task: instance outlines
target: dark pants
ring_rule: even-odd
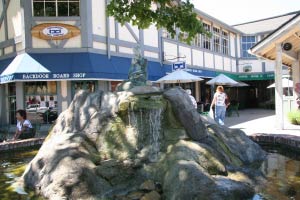
[[[34,131],[27,131],[23,132],[20,134],[19,139],[26,139],[33,138],[35,135]]]

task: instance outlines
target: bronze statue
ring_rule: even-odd
[[[147,84],[148,77],[147,66],[147,59],[145,59],[142,55],[141,50],[139,46],[138,46],[134,48],[134,57],[132,60],[131,66],[130,66],[128,74],[128,80],[125,81],[117,86],[117,91],[121,91],[128,90],[136,86],[146,86]]]
[[[146,85],[148,75],[147,72],[147,59],[143,58],[142,54],[141,56],[141,51],[139,46],[138,46],[134,48],[134,53],[135,57],[132,60],[132,62],[129,70],[128,77],[129,81],[134,85],[132,86],[142,86]]]

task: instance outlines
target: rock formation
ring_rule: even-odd
[[[68,109],[61,113],[49,135],[36,156],[28,166],[22,177],[26,188],[34,190],[46,198],[51,199],[163,199],[169,200],[212,199],[244,199],[251,198],[254,192],[255,178],[253,178],[256,168],[265,157],[265,153],[257,144],[253,142],[240,130],[233,130],[209,122],[198,114],[184,90],[175,88],[164,91],[154,87],[140,86],[127,91],[115,93],[98,91],[94,93],[88,93],[84,91],[77,93]]]

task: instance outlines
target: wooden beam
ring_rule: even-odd
[[[294,36],[298,39],[300,40],[300,35],[296,32],[292,35]]]
[[[282,50],[282,52],[283,56],[284,56],[289,59],[293,61],[293,62],[298,60],[298,56],[296,52],[292,51],[288,51]]]
[[[136,41],[138,43],[139,43],[139,39],[137,35],[135,33],[132,28],[129,24],[130,23],[125,23],[125,26]]]
[[[10,0],[7,1],[2,1],[3,3],[6,2],[6,4],[3,4],[3,8],[0,18],[0,29],[2,25],[7,12],[8,7],[10,3]]]

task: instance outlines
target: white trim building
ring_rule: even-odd
[[[212,32],[212,38],[208,38],[201,35],[197,37],[192,45],[188,45],[178,40],[178,36],[170,38],[169,34],[162,29],[158,30],[153,26],[145,30],[140,30],[128,23],[122,26],[111,17],[107,17],[105,12],[106,0],[68,0],[60,1],[56,0],[49,2],[45,0],[0,0],[0,72],[2,73],[17,55],[25,52],[51,72],[48,76],[39,76],[35,74],[16,74],[12,77],[3,77],[4,81],[12,82],[0,85],[0,95],[4,97],[0,99],[1,124],[14,123],[14,110],[21,108],[34,109],[36,105],[48,108],[52,105],[59,114],[68,107],[76,90],[81,88],[92,91],[96,89],[113,90],[118,82],[127,78],[127,73],[133,53],[133,47],[140,43],[143,55],[149,60],[149,80],[157,80],[170,70],[170,59],[183,57],[188,66],[189,72],[207,79],[215,76],[220,73],[224,73],[238,80],[251,81],[270,80],[274,79],[274,62],[268,61],[262,61],[253,57],[244,56],[245,48],[250,48],[255,37],[254,43],[260,40],[282,23],[295,15],[295,13],[290,13],[285,15],[239,25],[231,26],[199,10],[194,10],[207,29]],[[208,90],[203,82],[186,86],[192,88],[197,100],[204,101]],[[42,111],[40,116],[44,121],[48,121]],[[264,23],[271,26],[258,25]],[[31,66],[23,66],[25,70]],[[260,90],[255,94],[259,96]],[[260,28],[255,30],[255,26]],[[178,35],[181,30],[177,30]]]

